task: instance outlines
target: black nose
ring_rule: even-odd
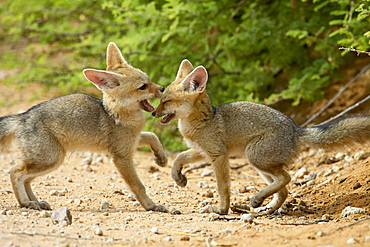
[[[160,92],[164,92],[165,88],[164,87],[160,87],[159,91],[160,89]]]
[[[156,113],[154,112],[152,112],[152,116],[155,117]]]

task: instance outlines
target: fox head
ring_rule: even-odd
[[[85,69],[83,72],[86,79],[92,82],[103,94],[103,99],[111,103],[130,110],[142,109],[146,111],[154,111],[154,107],[149,104],[148,98],[159,97],[164,90],[164,88],[152,82],[147,75],[147,74],[138,69],[133,67],[127,63],[119,49],[113,42],[108,44],[106,61],[107,65],[106,70]]]
[[[157,118],[164,116],[160,122],[164,124],[174,120],[186,118],[192,113],[197,104],[196,103],[200,99],[208,98],[205,89],[208,78],[208,74],[206,70],[202,65],[194,69],[191,63],[186,59],[181,62],[176,78],[164,91],[160,99],[160,103],[152,115]],[[198,104],[201,108],[203,104]]]

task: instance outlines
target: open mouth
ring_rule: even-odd
[[[163,117],[160,121],[160,123],[164,124],[170,122],[175,116],[175,115],[173,112],[172,114],[168,114]]]
[[[156,109],[146,100],[142,100],[141,102],[140,100],[140,103],[143,109],[144,110],[148,112],[152,112]]]

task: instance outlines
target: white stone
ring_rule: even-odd
[[[366,209],[359,208],[348,206],[346,208],[342,210],[341,217],[346,217],[350,215],[357,214],[362,214],[366,213]]]
[[[252,223],[254,218],[255,217],[251,214],[243,214],[240,219],[241,223],[242,222]]]

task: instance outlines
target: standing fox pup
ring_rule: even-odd
[[[282,113],[267,106],[250,102],[234,102],[217,107],[213,107],[205,90],[208,77],[206,69],[201,66],[194,69],[189,60],[184,60],[181,64],[174,82],[169,85],[162,95],[158,108],[153,112],[153,116],[158,117],[164,116],[160,122],[164,124],[179,118],[179,129],[191,149],[181,153],[176,157],[172,170],[172,177],[178,185],[183,186],[187,185],[187,178],[180,172],[185,164],[198,161],[204,158],[211,162],[215,173],[220,200],[219,208],[214,208],[218,214],[228,214],[230,200],[229,155],[245,155],[250,165],[254,167],[266,182],[268,186],[257,193],[250,201],[251,206],[261,212],[269,214],[278,209],[284,202],[288,194],[286,186],[291,179],[285,168],[294,161],[300,152],[300,147],[307,145],[316,148],[331,150],[338,148],[345,148],[354,144],[369,141],[370,137],[370,115],[343,118],[333,123],[306,128],[298,127],[292,120]],[[264,200],[273,194],[273,200],[264,207],[260,207]]]
[[[32,191],[31,183],[36,177],[56,169],[63,161],[67,151],[75,151],[84,150],[110,153],[115,165],[120,173],[143,207],[147,210],[168,212],[164,206],[155,204],[147,195],[144,186],[139,179],[136,173],[133,162],[133,155],[137,145],[149,145],[156,156],[156,163],[163,167],[168,162],[163,148],[155,134],[148,132],[141,132],[145,121],[144,111],[154,111],[153,107],[148,103],[147,99],[160,96],[164,88],[150,81],[145,73],[131,66],[126,62],[118,48],[114,43],[110,43],[107,50],[107,70],[85,69],[83,72],[86,78],[102,91],[103,99],[98,99],[82,94],[74,94],[54,99],[35,106],[24,113],[0,118],[0,146],[3,150],[10,145],[10,141],[15,140],[18,148],[22,152],[23,162],[11,169],[10,173],[13,189],[20,206],[35,209],[50,209],[50,205],[44,201],[39,201]]]

